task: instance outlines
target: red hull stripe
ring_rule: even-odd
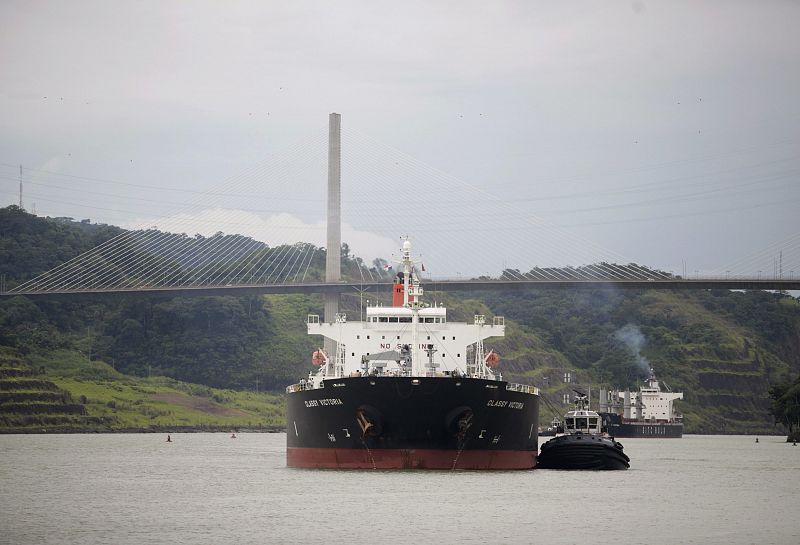
[[[536,451],[468,450],[460,451],[437,449],[378,449],[372,450],[360,449],[310,448],[287,447],[287,466],[297,468],[375,469],[497,469],[501,470],[516,469],[533,469],[536,464]]]

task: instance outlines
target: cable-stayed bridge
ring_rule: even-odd
[[[144,227],[131,229],[25,283],[1,291],[3,296],[78,296],[112,294],[208,295],[262,293],[341,293],[356,290],[387,291],[393,275],[390,252],[400,246],[399,235],[411,236],[424,283],[438,291],[547,288],[732,289],[800,290],[800,233],[712,271],[675,271],[636,263],[539,217],[526,201],[505,198],[452,177],[355,132],[341,132],[339,116],[332,113],[327,137],[312,138],[235,176],[214,191],[189,191],[189,201],[135,197],[159,212]],[[687,198],[698,193],[695,180],[685,188]],[[352,254],[385,256],[369,262]],[[319,182],[328,178],[327,199]],[[702,190],[713,194],[719,187],[711,186]],[[31,184],[48,184],[37,180],[33,172]],[[342,247],[340,255],[325,250]]]

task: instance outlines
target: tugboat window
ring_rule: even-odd
[[[576,418],[576,428],[578,428],[583,429],[587,427],[587,418]]]
[[[399,322],[402,323],[410,323],[412,322],[412,318],[410,317],[400,317]]]
[[[391,317],[387,320],[392,323],[397,323],[398,321],[398,317]]]
[[[380,322],[384,323],[388,322],[388,318],[386,317],[380,317],[379,320]]]
[[[591,427],[593,428],[597,426],[597,418],[590,418],[589,421],[589,427]]]

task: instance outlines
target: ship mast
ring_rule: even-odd
[[[474,322],[477,327],[477,333],[478,331],[474,361],[474,373],[480,378],[487,378],[484,344],[483,341],[482,328],[485,323],[485,316],[481,315],[474,315]]]
[[[419,280],[413,272],[413,262],[411,256],[411,242],[407,239],[403,242],[402,252],[403,280],[404,284],[403,288],[403,306],[412,310],[411,337],[411,357],[412,361],[411,372],[411,376],[419,376],[423,373],[421,357],[419,353],[418,331],[419,315],[419,309],[422,307],[421,298],[423,291],[419,284]]]

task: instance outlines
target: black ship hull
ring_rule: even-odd
[[[629,468],[629,457],[624,454],[622,445],[612,439],[592,434],[573,434],[560,436],[543,443],[538,460],[538,467],[542,469],[592,470],[623,470]]]
[[[538,395],[507,389],[507,382],[453,377],[376,377],[366,376],[324,380],[324,388],[293,391],[287,395],[287,466],[302,468],[403,469],[530,469],[535,467],[538,448]]]
[[[683,433],[683,422],[671,423],[663,422],[659,423],[639,422],[623,422],[619,415],[612,413],[599,413],[603,420],[603,425],[609,435],[619,438],[681,438]]]

